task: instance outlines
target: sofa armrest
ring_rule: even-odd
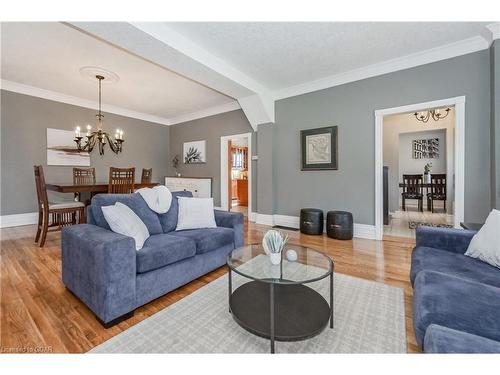
[[[456,253],[464,254],[466,251],[473,236],[477,233],[476,231],[459,229],[444,228],[420,226],[416,228],[416,247],[428,247],[445,250]]]
[[[125,314],[134,310],[136,301],[135,287],[136,281],[136,252],[133,238],[118,234],[100,227],[88,224],[81,224],[63,228],[62,233],[62,273],[63,283],[93,311],[103,322],[107,323]]]
[[[218,210],[214,210],[215,218],[217,226],[222,227],[230,228],[234,230],[235,234],[234,233],[235,239],[235,248],[241,247],[244,243],[243,238],[243,225],[244,217],[242,213],[235,213],[224,211]]]

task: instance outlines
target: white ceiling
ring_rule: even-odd
[[[89,100],[97,100],[97,83],[85,78],[78,72],[82,66],[97,66],[117,73],[120,78],[119,82],[103,85],[103,103],[168,119],[185,114],[203,110],[235,101],[231,98],[179,75],[61,23],[2,23],[1,75],[3,79]]]
[[[392,22],[333,22],[329,23],[293,22],[254,22],[250,23],[246,22],[184,22],[182,23],[166,23],[169,27],[198,44],[208,51],[224,60],[270,89],[274,90],[296,85],[396,58],[480,35],[487,23],[474,22],[454,23],[441,22],[437,23],[425,22],[396,23]]]
[[[97,94],[97,84],[81,76],[79,69],[84,66],[97,66],[117,73],[120,78],[119,83],[103,85],[103,109],[113,113],[111,106],[117,107],[114,112],[165,124],[173,124],[232,110],[241,107],[252,125],[274,121],[274,100],[320,89],[364,78],[488,48],[484,33],[486,23],[473,22],[465,23],[393,23],[347,22],[314,23],[308,22],[160,23],[90,22],[72,26],[61,23],[32,23],[2,23],[1,76],[4,84],[9,81],[12,90],[27,93],[25,89],[11,83],[23,84],[86,100],[86,107],[93,107]],[[493,27],[491,35],[500,35],[500,22]],[[403,58],[405,62],[391,65],[391,59]],[[65,102],[79,105],[78,101],[68,100]]]

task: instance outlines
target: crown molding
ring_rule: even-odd
[[[41,98],[63,103],[91,109],[97,109],[98,102],[57,92],[36,87],[6,80],[1,80],[0,89]],[[145,113],[130,110],[120,107],[103,103],[103,112],[107,112],[123,116],[142,120],[158,124],[167,125],[172,125],[169,119]]]
[[[182,115],[177,116],[173,118],[169,119],[170,125],[179,124],[198,119],[215,115],[232,111],[236,110],[241,108],[238,102],[236,100],[222,105],[215,106],[202,110]]]
[[[381,75],[406,69],[439,61],[487,49],[489,46],[488,42],[482,36],[477,36],[468,39],[423,51],[357,69],[316,80],[274,91],[274,99],[278,100],[300,95],[356,81]]]
[[[489,46],[490,45],[495,41],[495,40],[500,39],[500,22],[496,22],[498,23],[493,23],[486,26],[482,33],[482,37],[485,39]]]

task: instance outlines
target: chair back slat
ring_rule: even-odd
[[[446,199],[446,192],[447,188],[446,179],[446,174],[432,174],[431,177],[431,193],[432,195],[437,197],[438,196],[443,198]]]
[[[35,183],[36,185],[37,198],[39,207],[39,211],[41,211],[43,207],[47,208],[48,206],[48,202],[47,191],[45,183],[43,168],[41,165],[34,166]]]
[[[403,174],[403,192],[409,194],[421,194],[422,192],[423,176],[420,174],[413,174],[411,175],[407,174]]]
[[[95,168],[73,168],[73,184],[78,185],[91,185],[95,184],[96,180],[95,173]]]
[[[152,168],[148,169],[144,169],[144,167],[142,170],[141,183],[151,183],[152,177]]]
[[[115,194],[128,194],[134,192],[135,171],[135,167],[131,168],[117,168],[111,167],[109,173],[108,193]]]

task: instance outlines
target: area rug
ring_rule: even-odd
[[[448,228],[453,228],[453,225],[445,224],[431,223],[416,221],[409,221],[409,229],[415,229],[419,226],[437,227]]]
[[[270,347],[268,340],[250,334],[236,323],[228,311],[228,282],[226,274],[174,304],[146,319],[91,350],[90,353],[269,353]],[[276,342],[276,353],[406,353],[406,339],[404,297],[403,289],[336,273],[334,279],[334,329],[327,328],[320,334],[312,339],[296,342]],[[326,279],[308,285],[322,294],[328,302],[329,283]],[[234,289],[247,280],[233,272],[233,285]]]

